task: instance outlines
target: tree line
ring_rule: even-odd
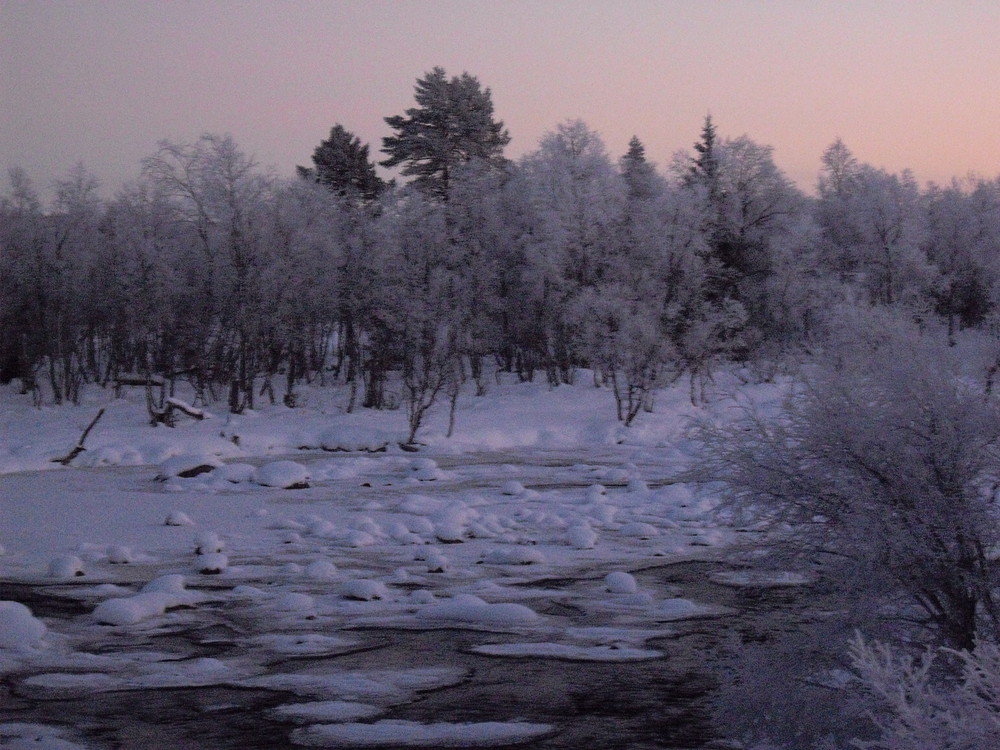
[[[365,144],[338,123],[292,180],[262,170],[229,136],[207,134],[190,143],[164,142],[142,163],[140,177],[108,201],[98,198],[98,182],[80,165],[57,183],[52,207],[43,208],[26,174],[14,168],[0,208],[0,381],[17,381],[39,401],[76,402],[83,383],[143,382],[158,387],[160,403],[181,380],[190,383],[198,403],[224,402],[236,414],[264,398],[294,406],[301,383],[345,382],[351,386],[350,408],[407,406],[413,437],[428,406],[472,383],[481,392],[494,365],[525,380],[543,376],[553,385],[572,382],[579,368],[588,368],[614,393],[619,419],[630,424],[660,386],[687,376],[695,402],[716,365],[726,359],[761,364],[813,346],[835,325],[838,305],[852,303],[899,308],[945,320],[951,332],[990,324],[1000,296],[1000,180],[968,180],[921,188],[912,177],[859,163],[839,139],[825,151],[816,197],[805,196],[774,163],[772,149],[745,136],[721,139],[709,116],[691,152],[679,152],[662,172],[649,162],[638,137],[619,160],[610,156],[600,136],[580,120],[563,121],[541,139],[535,151],[514,162],[502,155],[510,136],[493,111],[491,92],[469,73],[451,77],[438,67],[416,82],[414,107],[384,120],[394,133],[383,140],[384,167],[398,167],[405,184],[381,180]]]

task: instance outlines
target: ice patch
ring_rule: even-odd
[[[322,747],[382,747],[386,746],[409,747],[496,747],[523,743],[553,732],[552,725],[524,722],[438,723],[423,723],[400,720],[385,720],[372,723],[321,724],[294,731],[292,738],[297,744]]]
[[[514,626],[536,623],[539,619],[539,615],[528,607],[513,603],[501,603],[491,604],[471,594],[458,594],[450,599],[425,606],[417,613],[424,618],[434,620],[446,620],[488,626]]]
[[[372,718],[384,712],[384,709],[368,704],[337,700],[302,703],[288,704],[277,707],[272,711],[275,715],[301,723],[322,722],[348,722]]]

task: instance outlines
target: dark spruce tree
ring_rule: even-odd
[[[385,183],[376,173],[374,164],[369,159],[369,145],[361,143],[359,138],[338,123],[334,125],[330,132],[329,138],[321,142],[314,151],[312,158],[314,168],[298,166],[297,171],[300,177],[313,180],[328,187],[332,191],[344,197],[360,197],[368,202],[376,199],[385,187]]]
[[[658,194],[661,186],[654,166],[647,161],[645,154],[645,148],[637,136],[633,136],[629,142],[627,151],[620,161],[620,168],[630,198],[642,200],[651,198]]]
[[[383,152],[389,157],[380,163],[387,168],[402,165],[402,175],[415,177],[414,184],[426,194],[441,200],[446,200],[457,169],[473,161],[499,167],[506,163],[501,152],[511,139],[502,122],[494,120],[493,105],[489,88],[482,88],[477,78],[465,72],[449,79],[443,68],[437,67],[416,82],[415,99],[418,106],[406,110],[405,114],[384,118],[396,134],[383,138]]]

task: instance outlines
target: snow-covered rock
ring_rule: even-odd
[[[133,556],[130,548],[120,545],[112,545],[107,548],[107,558],[109,563],[114,564],[129,564],[133,562]]]
[[[338,570],[335,564],[328,560],[322,559],[316,560],[307,565],[304,570],[304,574],[311,579],[320,580],[328,580],[338,577]]]
[[[467,594],[457,594],[450,599],[433,603],[422,608],[418,614],[427,619],[453,621],[488,626],[515,626],[536,623],[540,616],[531,609],[523,605],[514,603],[488,603],[475,595]]]
[[[215,531],[207,531],[198,534],[195,539],[195,555],[203,555],[221,553],[225,548],[225,544]]]
[[[598,539],[598,535],[592,528],[588,522],[584,520],[570,527],[566,532],[566,539],[569,544],[577,549],[583,550],[588,549],[593,549]]]
[[[301,464],[291,460],[283,460],[269,463],[258,468],[253,475],[253,481],[259,485],[268,487],[284,489],[302,489],[309,488],[310,474],[307,468]]]
[[[40,645],[47,632],[47,626],[40,620],[34,617],[30,609],[21,603],[12,601],[0,601],[0,649],[15,651],[28,651],[36,648]]]
[[[175,510],[170,512],[167,516],[164,522],[164,525],[171,526],[193,526],[194,523],[190,517],[184,512]]]
[[[178,604],[176,598],[172,594],[161,592],[145,592],[129,597],[108,599],[102,602],[95,608],[93,616],[96,621],[102,624],[117,626],[133,625],[147,619],[165,614],[168,608]]]
[[[222,466],[223,462],[218,456],[205,454],[187,454],[170,457],[160,464],[155,478],[159,481],[164,481],[174,478],[191,478],[211,472]]]
[[[365,579],[355,579],[343,583],[340,588],[340,595],[345,598],[360,601],[385,600],[390,599],[390,594],[389,590],[384,583],[377,581]]]
[[[515,480],[509,480],[503,484],[500,491],[501,495],[515,497],[525,494],[525,487],[519,482]]]
[[[638,590],[638,586],[634,577],[630,573],[618,571],[607,574],[604,580],[607,591],[616,594],[635,594]]]
[[[220,553],[210,553],[196,556],[195,567],[199,573],[207,575],[218,575],[227,570],[229,564],[227,555]]]
[[[62,555],[52,560],[49,565],[48,570],[49,576],[53,578],[68,578],[81,577],[85,575],[84,564],[80,557],[73,555]]]

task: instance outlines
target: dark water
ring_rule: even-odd
[[[379,627],[352,630],[349,635],[363,644],[349,653],[316,657],[276,657],[270,668],[284,673],[321,666],[343,670],[404,669],[426,666],[458,668],[467,676],[459,684],[425,691],[378,718],[464,722],[524,720],[554,725],[555,733],[522,746],[554,750],[680,748],[705,748],[722,733],[711,724],[708,702],[714,686],[707,664],[732,633],[794,627],[803,594],[802,589],[736,589],[711,583],[710,573],[730,567],[721,562],[682,562],[633,572],[640,583],[669,584],[685,598],[732,607],[738,614],[670,624],[670,635],[650,641],[648,645],[665,653],[664,659],[640,662],[603,663],[534,658],[490,657],[469,652],[470,647],[487,642],[522,641],[523,637],[458,629],[413,630]],[[79,740],[95,748],[122,750],[247,750],[294,747],[288,737],[296,725],[270,714],[270,708],[304,699],[282,691],[217,686],[104,692],[71,699],[47,699],[19,685],[25,675],[13,675],[0,688],[0,722],[30,722],[73,727]],[[181,650],[194,656],[232,657],[241,654],[236,631],[222,621],[179,630],[133,643],[119,641],[105,647]],[[42,586],[4,586],[4,597],[22,601],[41,617],[69,619],[89,609],[75,601],[59,597]],[[570,620],[584,615],[553,600],[554,613]],[[554,588],[573,584],[572,580],[531,582],[533,586]],[[601,625],[590,616],[585,625]],[[544,602],[535,607],[545,614]]]

